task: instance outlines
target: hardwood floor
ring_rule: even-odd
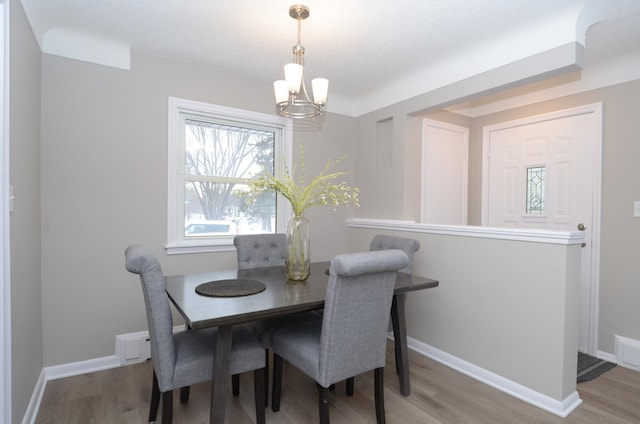
[[[533,423],[542,424],[564,423],[573,424],[628,424],[640,422],[640,373],[617,366],[593,381],[579,384],[578,391],[583,402],[574,412],[564,419],[525,403],[414,352],[410,352],[412,395],[404,398],[400,393],[394,363],[392,344],[389,344],[385,372],[385,402],[387,423],[454,424],[468,423],[493,424]],[[111,423],[135,424],[146,423],[149,404],[151,377],[151,363],[138,364],[49,382],[44,393],[36,423],[76,424]],[[267,424],[294,424],[318,422],[316,384],[292,367],[285,365],[280,413],[273,413],[269,407],[266,412]],[[356,394],[350,399],[344,393],[344,383],[339,384],[331,396],[331,423],[336,424],[369,424],[375,422],[373,395],[373,372],[356,378]],[[208,423],[210,384],[205,383],[192,387],[190,401],[181,405],[178,398],[174,399],[174,423]],[[227,423],[239,424],[254,423],[252,372],[241,376],[241,392],[238,398],[229,397],[227,408]]]

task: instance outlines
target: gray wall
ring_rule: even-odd
[[[12,422],[17,423],[21,421],[43,366],[41,282],[40,225],[40,79],[41,59],[40,51],[28,23],[20,2],[13,0],[10,4],[11,21],[10,48],[10,181],[15,193],[14,210],[10,217],[11,247],[11,295],[12,397]]]
[[[406,296],[407,333],[410,337],[440,351],[549,397],[559,403],[564,402],[576,390],[577,334],[579,272],[580,246],[487,237],[469,232],[460,231],[447,233],[446,226],[440,232],[416,226],[411,231],[374,228],[349,228],[350,248],[354,251],[367,250],[373,236],[380,233],[415,238],[422,244],[414,259],[412,270],[415,274],[437,279],[440,283],[437,288],[412,292]],[[542,267],[530,257],[535,257],[547,266]],[[504,389],[506,383],[497,383]]]
[[[637,159],[640,155],[640,144],[637,136],[640,132],[640,122],[636,117],[640,104],[640,80],[621,84],[471,119],[446,113],[428,113],[414,114],[410,107],[420,105],[400,104],[359,118],[359,133],[367,135],[358,139],[357,182],[365,195],[389,198],[389,202],[363,202],[363,206],[358,212],[359,217],[419,220],[419,203],[410,200],[420,198],[420,187],[415,181],[420,174],[414,174],[413,180],[399,168],[384,170],[384,178],[377,177],[375,167],[366,165],[367,161],[372,163],[366,152],[375,138],[374,129],[377,121],[386,115],[394,116],[394,153],[413,152],[399,159],[394,159],[394,166],[419,169],[421,139],[419,121],[424,116],[470,127],[469,194],[469,224],[480,225],[482,154],[482,126],[596,102],[603,102],[603,149],[601,231],[600,307],[598,350],[614,354],[614,336],[619,335],[640,341],[640,310],[637,306],[637,300],[640,296],[640,287],[637,283],[640,272],[640,246],[635,242],[640,236],[640,219],[632,217],[633,200],[640,200],[640,169],[637,165]]]
[[[167,274],[235,268],[235,252],[167,256],[165,252],[167,212],[167,100],[170,96],[275,114],[270,82],[246,80],[211,69],[134,52],[131,72],[43,54],[42,103],[42,310],[44,326],[44,366],[51,366],[111,355],[115,352],[115,335],[147,329],[139,280],[124,269],[123,254],[125,247],[132,243],[142,243],[154,250]],[[349,155],[339,169],[353,170],[355,154],[355,121],[351,118],[330,114],[314,128],[299,124],[294,125],[294,161],[299,155],[299,144],[305,145],[308,175],[316,175],[329,159]],[[328,260],[333,254],[347,251],[346,233],[339,230],[346,218],[353,216],[354,209],[318,208],[307,213],[312,225],[312,260]]]
[[[210,69],[133,52],[131,72],[40,54],[19,2],[12,2],[11,77],[11,178],[16,194],[16,211],[11,215],[12,249],[13,417],[21,417],[42,367],[113,355],[116,335],[145,329],[146,324],[138,280],[123,269],[123,249],[130,243],[145,243],[158,255],[166,273],[181,273],[234,266],[235,252],[169,256],[164,253],[166,226],[167,96],[173,96],[273,114],[271,81],[251,81]],[[419,149],[415,137],[415,116],[479,92],[486,92],[530,77],[530,68],[526,62],[502,68],[499,72],[430,93],[356,119],[329,114],[317,128],[295,125],[294,158],[299,156],[298,144],[305,144],[310,174],[319,171],[327,159],[349,154],[341,168],[358,170],[351,178],[362,190],[360,210],[320,208],[311,211],[313,260],[324,260],[348,250],[347,233],[341,230],[344,219],[352,216],[394,219],[418,219],[416,173],[419,169]],[[612,353],[613,333],[640,340],[640,311],[635,305],[640,288],[637,284],[639,248],[635,242],[640,232],[640,220],[631,218],[631,201],[640,198],[638,185],[640,169],[633,163],[639,152],[637,110],[640,90],[636,82],[537,105],[518,113],[538,113],[601,100],[605,101],[600,341],[600,349]],[[381,167],[374,155],[376,121],[393,118],[390,158]],[[472,157],[470,199],[477,202],[478,158]],[[546,69],[572,68],[571,60],[549,65]]]
[[[603,102],[603,144],[601,234],[600,309],[598,350],[614,354],[614,336],[619,335],[640,341],[640,309],[637,304],[640,297],[640,287],[638,280],[640,273],[640,247],[637,242],[640,237],[640,219],[632,216],[633,200],[640,200],[640,168],[637,163],[640,153],[640,121],[637,116],[640,105],[640,80],[613,86],[476,118],[471,125],[470,203],[473,207],[470,212],[470,223],[480,224],[480,212],[482,157],[482,127],[488,125],[533,115],[599,102]]]

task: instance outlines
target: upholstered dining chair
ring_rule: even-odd
[[[397,271],[407,266],[409,261],[407,255],[400,249],[338,255],[332,259],[322,321],[285,325],[273,331],[271,347],[274,353],[272,407],[274,413],[280,409],[283,363],[284,359],[315,380],[318,384],[320,424],[329,424],[328,390],[332,384],[374,369],[374,392],[377,424],[385,423],[383,375],[386,349],[386,334]]]
[[[370,244],[370,251],[397,249],[404,251],[407,255],[409,259],[409,264],[403,269],[399,271],[411,274],[413,259],[415,254],[420,248],[420,244],[418,240],[393,236],[383,235],[378,234],[374,236]]]
[[[268,233],[264,234],[256,234],[238,235],[234,237],[234,245],[237,251],[237,263],[238,269],[250,269],[262,267],[277,266],[281,266],[285,264],[286,245],[286,235],[282,233]]]
[[[155,422],[161,396],[162,394],[162,423],[167,424],[172,422],[173,408],[173,390],[206,381],[211,380],[215,351],[217,328],[210,328],[186,331],[173,334],[173,324],[169,301],[165,289],[165,280],[160,264],[152,253],[146,248],[140,245],[131,245],[125,251],[125,265],[127,270],[140,276],[146,309],[149,330],[153,370],[152,393],[149,415],[149,422]],[[254,382],[256,419],[259,424],[265,423],[264,396],[264,380],[265,366],[263,349],[257,338],[242,326],[233,327],[230,371],[233,375],[254,370]],[[181,392],[181,401],[186,401],[189,397],[183,398]]]
[[[237,264],[239,270],[273,266],[285,266],[286,235],[279,233],[267,233],[265,234],[256,234],[238,235],[234,237],[234,245],[237,251]],[[278,318],[258,321],[247,325],[251,332],[258,336],[265,351],[265,407],[268,403],[269,363],[269,349],[271,345],[272,330],[283,323],[296,322],[305,322],[313,320],[321,320],[321,315],[314,312],[305,312]],[[233,375],[233,385],[234,395],[239,389],[238,376]]]
[[[420,248],[420,241],[413,239],[379,234],[374,236],[370,244],[370,251],[384,250],[389,249],[398,249],[404,251],[407,255],[409,259],[409,264],[405,268],[399,271],[410,274],[412,271],[412,265],[415,254]],[[397,374],[400,374],[402,365],[400,348],[400,344],[396,341],[395,346],[395,362]],[[392,303],[392,309],[398,308],[398,302],[405,302],[406,293],[405,294],[394,295]],[[392,322],[393,329],[395,337],[406,337],[406,334],[401,334],[400,325],[396,322]],[[347,380],[347,394],[353,395],[353,390],[354,380]]]

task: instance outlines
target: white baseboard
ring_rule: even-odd
[[[148,337],[148,331],[117,335],[116,338],[116,355],[98,358],[82,361],[43,368],[35,387],[22,422],[22,424],[31,424],[35,422],[42,398],[48,381],[63,378],[86,374],[136,363],[126,359],[126,342],[137,339],[142,340]],[[184,324],[173,328],[174,333],[184,331]],[[141,355],[146,355],[147,353],[142,347]]]
[[[408,347],[413,350],[475,379],[535,406],[564,418],[583,402],[576,391],[562,401],[558,401],[549,397],[456,357],[412,338],[408,337]],[[47,381],[64,378],[123,366],[120,356],[114,355],[110,356],[43,368],[26,411],[22,424],[30,424],[35,422]],[[182,331],[184,327],[181,326],[174,328],[174,332]],[[138,337],[138,333],[131,333]]]
[[[577,391],[575,391],[565,399],[561,401],[556,400],[520,384],[507,379],[440,350],[415,339],[408,337],[408,347],[415,351],[462,373],[523,401],[544,410],[550,412],[563,418],[567,416],[582,403]]]
[[[596,350],[596,357],[602,360],[608,361],[609,362],[618,364],[617,358],[615,354],[613,354],[606,352],[598,350],[597,352]]]
[[[47,381],[74,376],[115,368],[121,366],[119,358],[115,355],[109,356],[82,361],[54,366],[44,368],[45,378]]]
[[[31,424],[35,423],[44,392],[48,381],[52,380],[104,370],[121,366],[118,357],[114,355],[106,357],[55,366],[47,367],[43,368],[35,387],[23,419],[22,424]]]
[[[44,368],[41,372],[29,402],[27,408],[23,417],[22,424],[31,424],[35,423],[39,409],[46,385],[45,373]]]

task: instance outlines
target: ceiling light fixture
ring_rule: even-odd
[[[300,4],[289,7],[289,15],[297,21],[297,43],[293,48],[293,62],[284,66],[285,80],[274,81],[274,88],[277,113],[283,117],[298,118],[309,118],[321,115],[326,105],[328,89],[328,80],[324,78],[316,78],[312,80],[313,102],[308,96],[304,80],[304,56],[305,50],[301,43],[300,33],[302,20],[309,17],[309,7]]]

